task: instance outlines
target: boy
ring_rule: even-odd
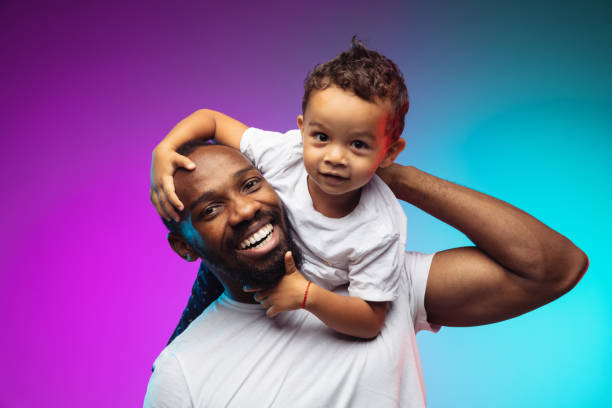
[[[304,253],[303,275],[298,271],[287,274],[275,288],[246,288],[257,293],[254,298],[266,306],[268,316],[302,307],[313,313],[332,329],[350,335],[365,338],[376,337],[384,323],[387,303],[395,298],[405,244],[405,217],[393,194],[375,174],[377,169],[389,166],[406,145],[400,137],[408,107],[407,91],[401,73],[393,62],[375,51],[369,50],[353,38],[352,47],[326,63],[318,66],[307,76],[301,114],[297,120],[299,129],[282,134],[251,128],[218,112],[201,109],[180,122],[155,149],[153,158],[151,200],[164,218],[179,218],[171,205],[182,210],[182,205],[174,193],[171,177],[178,166],[193,169],[194,165],[187,158],[176,153],[176,149],[187,141],[198,138],[211,139],[239,149],[256,165],[284,202],[297,241]],[[265,224],[239,244],[239,249],[256,254],[274,239],[274,230]],[[215,202],[213,197],[203,214],[190,222],[206,222],[225,210],[222,202]],[[329,290],[349,283],[349,296],[338,295]]]

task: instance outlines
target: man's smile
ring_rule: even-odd
[[[248,249],[262,245],[270,236],[270,235],[273,230],[272,224],[268,223],[249,236],[243,241],[239,245],[240,249]]]
[[[279,226],[274,227],[271,223],[268,223],[250,235],[239,244],[237,252],[241,255],[252,258],[260,258],[272,251],[279,245]]]

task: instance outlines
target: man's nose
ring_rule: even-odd
[[[334,166],[346,166],[346,160],[345,149],[341,146],[335,144],[331,144],[331,145],[327,147],[326,152],[324,159],[327,164]]]
[[[244,221],[251,220],[259,210],[261,208],[261,204],[257,201],[247,196],[240,195],[234,198],[232,203],[231,213],[229,219],[230,225],[234,226]]]

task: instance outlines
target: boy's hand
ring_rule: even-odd
[[[180,167],[190,170],[195,169],[195,164],[188,158],[179,154],[172,148],[164,146],[161,142],[154,150],[152,156],[150,198],[158,213],[167,220],[171,218],[178,222],[180,221],[180,217],[177,211],[183,211],[183,205],[175,193],[173,178],[175,170]]]
[[[304,295],[308,282],[296,268],[292,256],[291,252],[287,252],[284,259],[285,263],[286,274],[274,288],[267,290],[263,290],[256,288],[245,288],[244,292],[256,292],[254,296],[255,301],[259,302],[267,308],[266,315],[271,318],[282,312],[292,310],[300,309],[304,298]]]

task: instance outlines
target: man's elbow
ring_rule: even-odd
[[[557,272],[556,277],[553,284],[554,296],[559,297],[573,289],[583,277],[589,265],[589,260],[586,254],[578,248],[572,245],[572,248],[568,250],[565,261],[556,266]]]

